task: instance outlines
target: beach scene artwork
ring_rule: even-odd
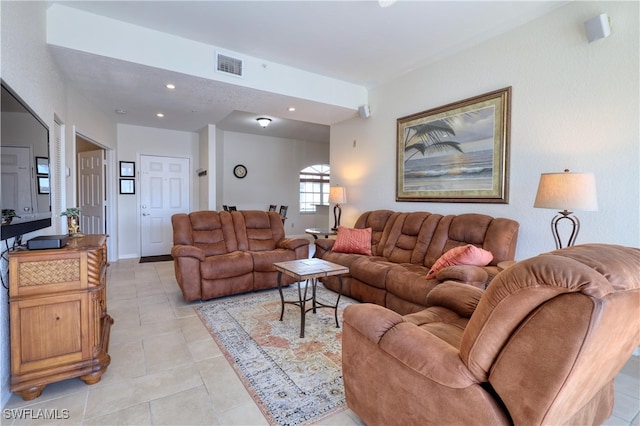
[[[495,137],[496,109],[495,105],[488,105],[413,125],[404,128],[403,137],[404,155],[402,191],[406,193],[430,191],[473,191],[490,191],[494,189]]]
[[[508,203],[508,165],[510,130],[510,108],[511,86],[495,91],[397,119],[396,201],[468,202],[489,203]]]

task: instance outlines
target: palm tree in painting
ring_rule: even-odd
[[[424,156],[436,152],[443,152],[456,150],[460,152],[463,152],[459,142],[448,139],[456,134],[450,123],[450,118],[441,119],[409,127],[405,129],[404,140],[404,145],[405,155],[412,151],[411,155],[405,158],[405,162],[409,160],[419,152]]]

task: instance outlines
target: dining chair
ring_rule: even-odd
[[[282,205],[280,207],[279,213],[283,223],[283,225],[287,217],[286,216],[288,208],[288,206]]]

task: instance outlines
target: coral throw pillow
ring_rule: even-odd
[[[367,255],[371,255],[371,242],[372,228],[366,228],[361,229],[353,228],[347,228],[339,225],[336,241],[332,248],[332,252],[351,253]]]
[[[491,252],[477,247],[473,245],[469,244],[468,245],[456,247],[445,252],[434,264],[426,277],[428,279],[435,278],[438,272],[445,267],[457,265],[465,265],[484,266],[492,262],[493,256]]]

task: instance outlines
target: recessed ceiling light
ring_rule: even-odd
[[[158,113],[156,114],[158,118],[163,118],[164,116],[164,114],[162,113]]]
[[[172,89],[172,90],[176,88],[177,87],[173,84],[169,83],[170,84],[166,84],[166,86],[168,89]]]
[[[122,109],[117,109],[114,111],[118,114],[122,115],[126,115],[127,113],[127,111]]]
[[[290,107],[289,106],[288,111],[293,112],[297,109],[294,107]]]

